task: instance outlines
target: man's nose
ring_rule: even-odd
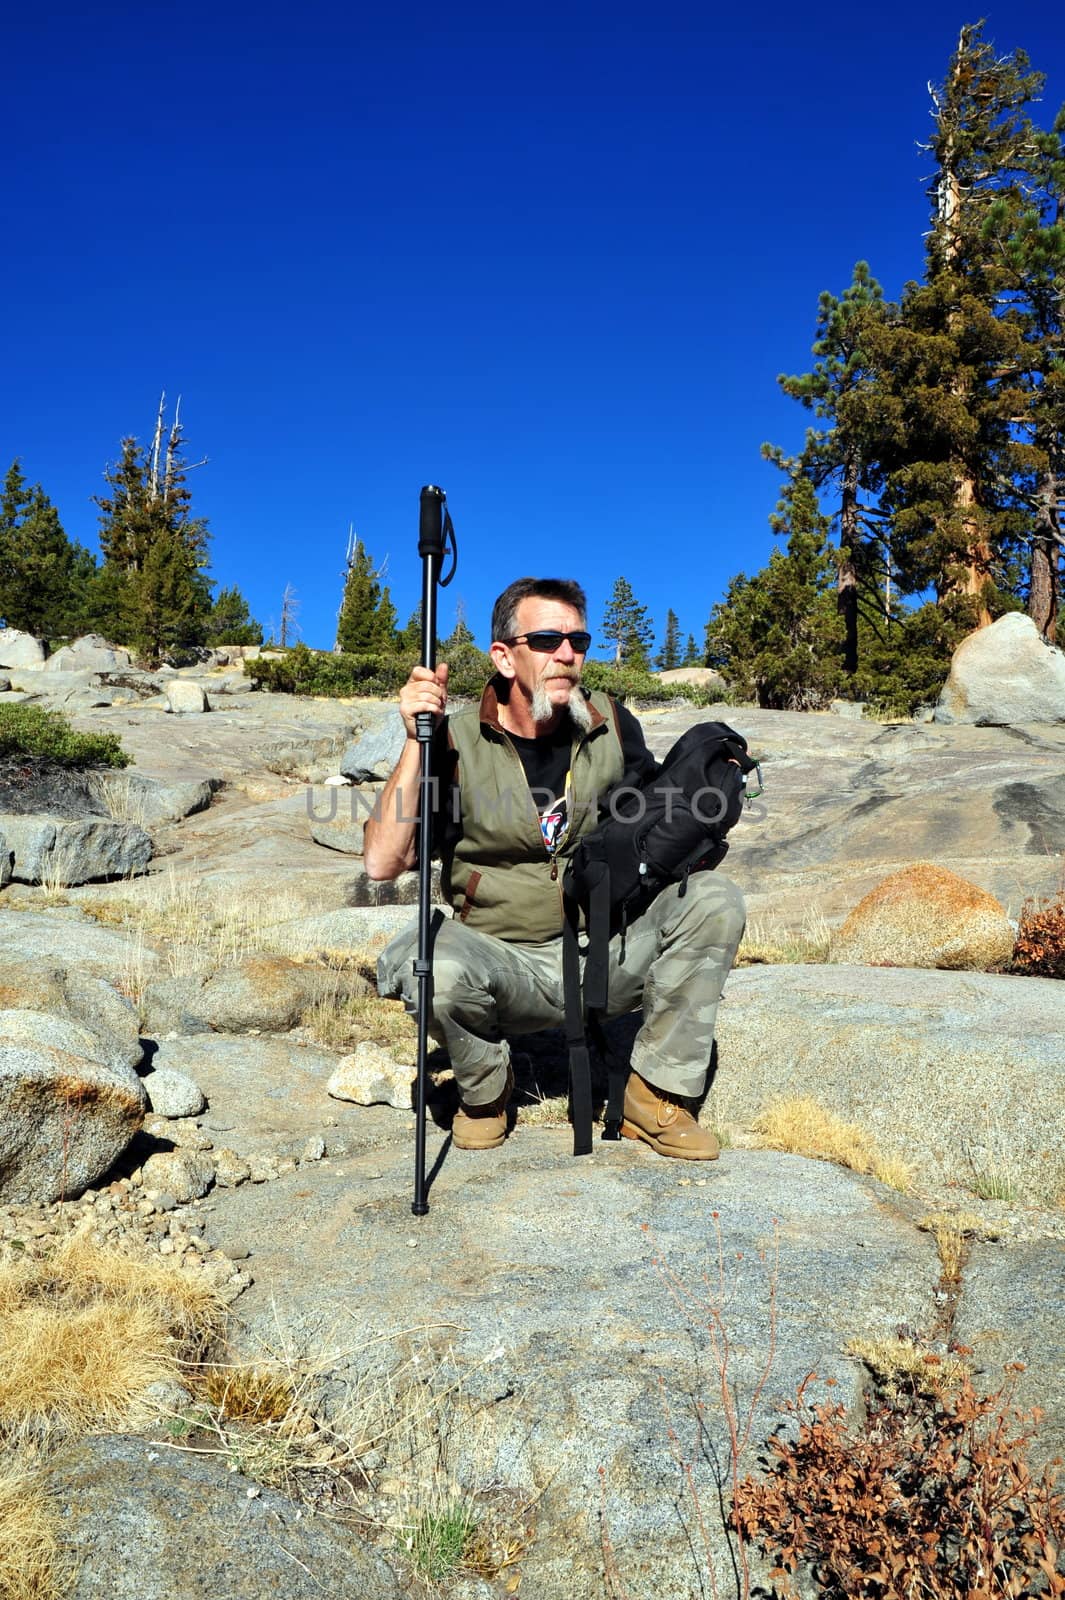
[[[573,648],[571,641],[564,636],[559,646],[554,655],[554,659],[564,664],[572,664],[576,658],[576,653]]]

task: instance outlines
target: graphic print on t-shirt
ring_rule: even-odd
[[[545,845],[550,854],[555,852],[564,836],[568,822],[568,807],[565,795],[550,803],[540,815],[540,823]]]

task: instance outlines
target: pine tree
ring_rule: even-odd
[[[896,326],[884,330],[877,351],[884,397],[896,423],[894,443],[884,451],[885,506],[893,515],[893,553],[911,593],[931,584],[961,626],[982,625],[1009,603],[1010,572],[1029,519],[1016,500],[1015,483],[1025,464],[1014,424],[1023,406],[1023,340],[1020,320],[1003,299],[1008,273],[1008,241],[1015,233],[1037,175],[1038,138],[1027,109],[1043,83],[1022,51],[998,57],[978,25],[963,27],[942,88],[933,92],[935,173],[929,193],[933,205],[924,284],[906,286]]]
[[[670,608],[667,612],[666,628],[663,644],[656,658],[656,665],[660,671],[673,670],[681,665],[679,620],[675,612]]]
[[[397,633],[397,647],[403,654],[420,654],[422,640],[421,617],[421,607],[420,603],[412,613],[403,629]]]
[[[248,603],[237,586],[222,588],[214,598],[206,621],[205,642],[208,646],[241,645],[261,645],[263,638],[263,627],[251,617]]]
[[[608,643],[614,647],[614,665],[646,669],[649,664],[649,655],[653,642],[653,630],[648,619],[647,608],[638,603],[628,582],[624,577],[619,577],[615,582],[602,625],[602,631]]]
[[[474,636],[466,621],[465,606],[461,599],[456,602],[455,623],[453,630],[441,643],[440,650],[446,656],[446,652],[454,653],[456,649],[475,645]]]
[[[360,539],[355,539],[349,550],[342,603],[338,619],[336,641],[338,649],[345,652],[373,652],[394,647],[396,613],[387,590],[383,592],[372,559]]]
[[[683,667],[701,666],[705,664],[705,651],[699,649],[694,635],[689,632],[687,639],[681,664]]]
[[[145,452],[131,436],[123,440],[120,463],[104,472],[112,494],[95,498],[101,514],[99,539],[104,561],[96,598],[112,616],[114,637],[134,645],[154,663],[162,653],[202,643],[210,607],[210,585],[204,573],[208,560],[208,529],[204,519],[193,516],[182,451],[183,440],[179,412],[167,431],[162,400],[152,446]]]
[[[774,550],[767,567],[750,579],[742,573],[730,583],[724,601],[714,608],[706,629],[706,653],[709,663],[727,670],[730,682],[768,708],[811,709],[824,704],[839,690],[843,626],[834,601],[836,563],[828,538],[829,520],[820,513],[812,483],[799,471],[785,490],[783,517],[788,525],[787,551]]]
[[[156,663],[165,655],[202,642],[209,601],[206,583],[198,572],[193,554],[178,533],[165,529],[157,534],[147,551],[139,568],[127,574],[123,597],[123,606],[127,623],[126,638],[149,662]]]
[[[880,287],[863,260],[855,265],[852,283],[840,298],[822,292],[813,354],[819,358],[812,371],[800,376],[781,375],[777,381],[785,392],[831,424],[826,430],[808,430],[801,466],[822,495],[830,487],[836,500],[839,536],[837,604],[844,621],[844,671],[853,676],[858,667],[858,618],[860,599],[879,608],[880,584],[890,552],[881,512],[862,493],[880,488],[879,452],[883,419],[878,390],[878,374],[868,345],[871,332],[889,316]],[[774,447],[763,446],[763,453],[788,472],[792,467]]]
[[[95,564],[89,551],[69,540],[60,523],[58,513],[40,485],[29,486],[16,459],[7,472],[0,498],[0,617],[6,625],[41,636],[64,636],[74,631],[82,616]]]

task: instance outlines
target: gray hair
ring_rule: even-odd
[[[496,600],[492,613],[492,642],[513,638],[516,625],[516,612],[522,600],[532,597],[558,601],[573,607],[579,614],[584,624],[587,617],[587,600],[583,588],[574,580],[569,579],[524,577],[512,582]]]

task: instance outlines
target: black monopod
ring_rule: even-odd
[[[432,766],[433,716],[429,711],[416,714],[416,735],[420,748],[419,861],[419,920],[417,956],[413,969],[417,982],[417,1049],[415,1170],[413,1214],[421,1217],[429,1212],[425,1168],[428,1030],[432,1006],[431,895],[431,863],[434,803]],[[418,550],[423,564],[421,612],[421,665],[433,671],[436,665],[436,611],[437,589],[451,582],[457,565],[457,544],[443,489],[430,485],[421,488]],[[446,576],[439,575],[446,550],[450,549],[451,564]]]

